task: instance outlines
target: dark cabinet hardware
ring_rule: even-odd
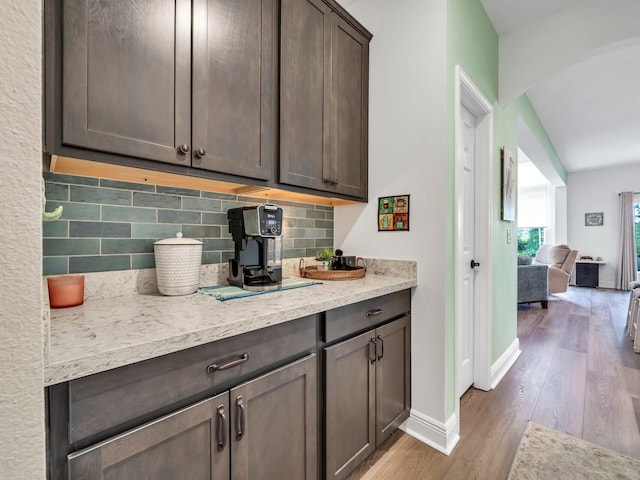
[[[227,431],[228,430],[227,423],[227,418],[225,414],[224,408],[223,404],[217,407],[217,447],[218,451],[223,451],[226,445]]]
[[[369,359],[372,364],[376,361],[376,355],[377,345],[375,337],[371,337],[369,345]]]
[[[199,148],[194,152],[195,157],[199,159],[204,157],[206,154],[206,150],[203,148]]]
[[[183,144],[179,146],[178,151],[181,154],[185,155],[189,153],[190,151],[190,146],[187,144]]]
[[[473,269],[478,266],[480,266],[480,263],[474,261],[476,260],[472,259],[470,263],[471,270],[472,269]]]
[[[213,373],[217,371],[221,371],[229,369],[244,363],[248,361],[250,357],[250,352],[246,352],[241,355],[241,357],[235,360],[225,363],[221,365],[216,364],[212,364],[207,367],[206,372],[209,374]]]
[[[238,441],[242,439],[244,435],[245,423],[245,407],[242,396],[238,396],[236,400],[237,412],[236,438]]]
[[[381,309],[374,309],[366,312],[366,316],[369,317],[373,317],[382,314],[383,310]]]
[[[377,341],[379,342],[380,348],[380,352],[381,353],[377,354],[377,360],[381,360],[383,358],[384,354],[384,342],[381,336],[379,334],[377,337]],[[376,353],[377,351],[377,345],[379,344],[376,344]]]

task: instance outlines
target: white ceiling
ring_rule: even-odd
[[[616,49],[609,49],[544,78],[531,87],[526,92],[555,149],[567,172],[571,172],[640,161],[640,45],[634,45],[629,42]],[[562,14],[561,10],[581,8],[581,0],[481,0],[497,32],[501,36],[521,30],[534,23],[543,21],[548,17]],[[609,8],[613,17],[617,13],[614,8]],[[640,37],[640,22],[638,22],[638,37]],[[586,3],[593,4],[595,0]]]

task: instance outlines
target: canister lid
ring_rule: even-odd
[[[176,238],[169,238],[161,240],[154,242],[154,245],[201,245],[204,243],[198,240],[189,238],[182,238],[183,233],[182,235],[181,231],[176,233]]]

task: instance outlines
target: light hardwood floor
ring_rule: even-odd
[[[495,390],[485,392],[472,388],[462,396],[460,416],[461,439],[449,457],[398,431],[363,463],[347,480],[457,479],[506,480],[515,453],[528,420],[640,459],[640,354],[633,353],[632,343],[624,333],[629,293],[612,290],[570,287],[570,291],[549,301],[549,310],[540,309],[539,304],[518,307],[518,335],[522,354]]]

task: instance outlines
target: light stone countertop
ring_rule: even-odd
[[[210,296],[197,293],[185,296],[162,296],[156,293],[132,293],[104,298],[90,292],[98,283],[87,275],[85,280],[86,300],[82,306],[50,311],[45,339],[45,385],[51,385],[126,365],[313,314],[417,286],[417,267],[415,262],[369,260],[367,275],[364,279],[344,281],[324,281],[322,284],[221,302]]]

